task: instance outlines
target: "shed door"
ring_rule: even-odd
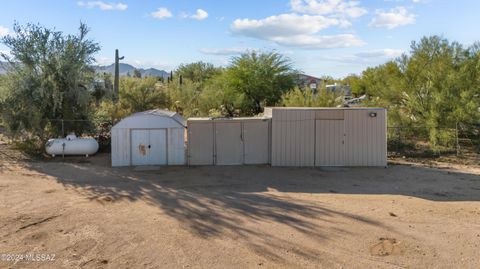
[[[244,150],[244,164],[268,164],[269,160],[269,121],[245,121],[243,125]]]
[[[344,153],[345,149],[344,142],[344,120],[316,120],[315,157],[315,166],[341,166],[345,165],[345,160]]]
[[[166,129],[161,129],[157,130],[131,130],[131,141],[132,165],[162,165],[167,164],[166,136]]]
[[[346,137],[345,139],[346,165],[351,166],[387,166],[387,139],[386,134],[387,130],[386,119],[386,110],[371,110],[363,109],[361,110],[349,110],[345,111],[345,119]]]
[[[216,165],[238,165],[243,164],[243,143],[241,122],[223,123],[218,122],[215,126],[216,134]]]
[[[167,158],[166,129],[156,129],[154,130],[149,130],[149,148],[148,165],[167,165]]]
[[[131,145],[132,161],[132,165],[146,165],[148,162],[148,149],[149,137],[148,130],[132,130],[131,133]]]
[[[213,125],[212,121],[207,123],[189,123],[188,128],[188,160],[190,165],[213,165],[214,163],[213,154],[214,156],[214,140]]]

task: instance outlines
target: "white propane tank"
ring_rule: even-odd
[[[56,155],[86,155],[87,157],[94,154],[98,151],[99,147],[98,142],[93,138],[78,138],[73,134],[69,134],[66,138],[54,139],[49,139],[46,145],[46,152],[53,157]]]

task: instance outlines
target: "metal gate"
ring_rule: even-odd
[[[216,161],[216,165],[238,165],[243,164],[243,143],[242,126],[240,122],[234,122],[230,123],[215,123]]]
[[[214,165],[214,125],[210,122],[196,122],[194,123],[189,123],[188,128],[188,161],[190,165]]]
[[[247,119],[243,118],[235,119],[224,119],[194,118],[188,120],[188,163],[191,165],[231,165],[254,164],[268,164],[270,159],[270,120],[261,118],[257,118]]]
[[[345,146],[344,137],[345,133],[344,120],[316,120],[315,141],[315,166],[341,166],[345,165]]]
[[[244,152],[244,164],[268,164],[270,155],[270,148],[269,121],[244,121],[243,126]]]

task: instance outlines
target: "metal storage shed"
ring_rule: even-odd
[[[185,138],[184,140],[185,127],[183,118],[178,114],[174,112],[159,109],[136,113],[122,120],[113,127],[111,131],[111,150],[112,166],[161,165],[185,165]]]
[[[270,118],[263,118],[254,117],[252,118],[191,118],[187,119],[188,131],[188,164],[193,165],[231,165],[254,164],[266,164],[270,163]]]
[[[265,109],[264,115],[272,117],[271,158],[271,166],[387,166],[387,135],[386,110],[381,108],[298,108],[272,107]]]

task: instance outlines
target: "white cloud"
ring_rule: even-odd
[[[333,26],[341,26],[342,22],[340,20],[319,15],[280,14],[282,15],[272,16],[260,20],[250,19],[238,19],[234,21],[231,27],[233,33],[240,35],[251,37],[264,40],[272,41],[280,45],[310,49],[315,49],[332,48],[358,46],[365,43],[352,34],[346,34],[323,36],[317,34],[324,29]]]
[[[403,50],[397,49],[390,49],[386,48],[388,49],[382,49],[366,51],[360,52],[355,54],[357,57],[370,58],[382,57],[387,58],[393,58],[401,56],[404,52]]]
[[[352,55],[342,55],[338,56],[324,55],[317,58],[321,60],[337,62],[353,64],[371,64],[384,62],[395,58],[401,56],[404,52],[403,50],[395,49],[390,49],[381,49],[365,51],[359,52]]]
[[[359,1],[351,0],[291,0],[290,5],[293,12],[304,14],[318,15],[322,15],[331,18],[336,18],[339,22],[339,27],[344,28],[350,27],[352,25],[351,20],[362,16],[368,13],[367,9],[361,6]]]
[[[356,18],[366,14],[368,10],[358,5],[361,3],[358,1],[332,0],[291,0],[290,4],[293,11],[306,14],[331,15],[340,15],[352,18]]]
[[[98,8],[105,11],[108,10],[116,10],[123,11],[127,9],[129,5],[122,3],[114,3],[110,2],[108,3],[101,1],[91,1],[83,2],[85,1],[81,1],[77,2],[77,4],[82,7],[91,8]]]
[[[323,16],[298,15],[296,14],[282,14],[277,16],[271,16],[261,20],[249,19],[238,19],[233,22],[232,27],[232,31],[235,33],[257,38],[266,39],[282,36],[288,36],[304,34],[313,34],[330,26],[339,24],[338,20],[334,19],[330,19]]]
[[[171,12],[171,11],[166,8],[162,7],[163,8],[158,8],[158,10],[156,11],[151,13],[151,16],[155,18],[160,19],[171,18],[173,16]]]
[[[339,35],[325,35],[321,36],[317,35],[299,35],[288,37],[276,37],[272,40],[280,45],[293,47],[297,47],[307,49],[320,49],[339,48],[343,48],[355,46],[360,46],[366,43],[351,34],[341,34]]]
[[[144,68],[142,69],[155,68],[161,70],[170,70],[174,69],[175,65],[169,62],[150,60],[135,59],[130,61],[125,61],[125,63],[127,63],[136,67],[137,68]]]
[[[112,58],[104,56],[100,56],[95,58],[97,64],[100,65],[109,65],[113,63],[115,61]]]
[[[384,2],[391,2],[400,3],[411,2],[415,4],[420,3],[426,3],[431,0],[384,0]]]
[[[234,47],[232,48],[218,48],[220,49],[214,48],[204,48],[199,50],[201,53],[211,55],[219,55],[224,56],[233,55],[237,55],[248,51],[252,51],[256,49],[244,48]]]
[[[190,17],[193,19],[199,20],[203,20],[207,18],[208,18],[209,15],[208,14],[205,10],[201,9],[197,9],[195,14]]]
[[[0,25],[0,37],[3,37],[9,34],[9,29],[5,27]]]
[[[181,18],[186,19],[188,18],[198,20],[203,20],[208,18],[209,16],[208,12],[202,9],[197,9],[195,14],[191,15],[190,15],[186,12],[184,12],[182,11],[179,16]]]
[[[376,15],[370,22],[369,26],[374,27],[384,27],[390,29],[396,28],[396,27],[404,25],[414,24],[416,20],[416,16],[408,12],[405,7],[397,7],[387,11],[380,9],[375,11]]]

